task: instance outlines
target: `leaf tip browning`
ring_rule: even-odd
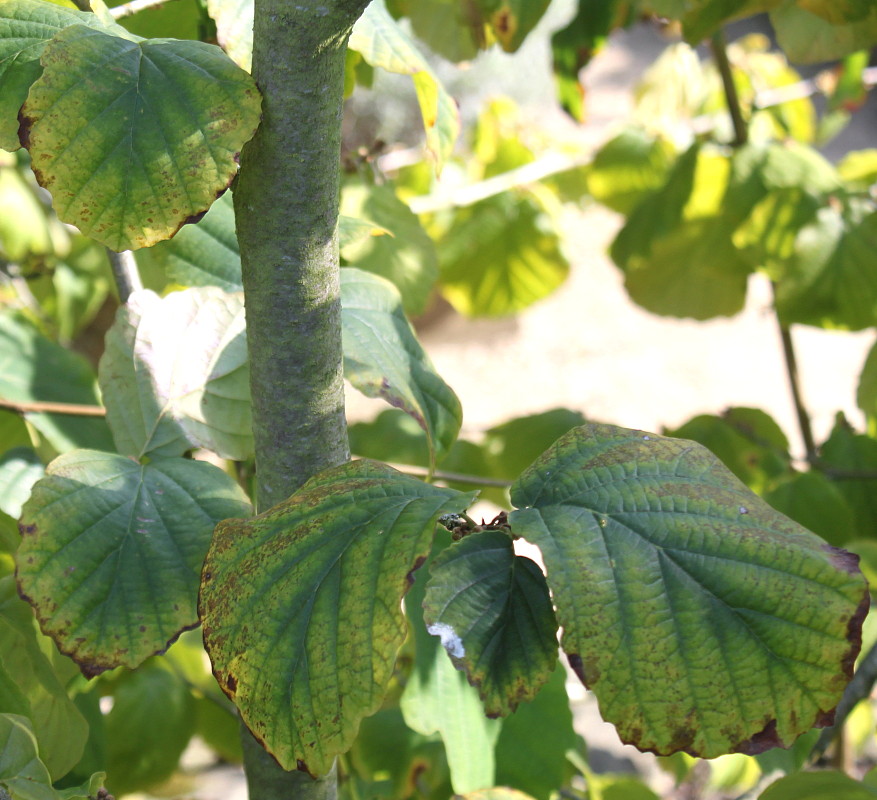
[[[24,114],[23,109],[18,111],[18,119],[19,123],[18,134],[19,141],[22,147],[29,150],[30,140],[30,133],[33,126],[36,121],[35,119]]]

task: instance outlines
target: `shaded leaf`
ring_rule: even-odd
[[[751,754],[788,743],[811,726],[827,724],[849,678],[861,641],[860,627],[869,603],[854,556],[831,547],[769,507],[728,472],[710,452],[694,443],[593,423],[566,434],[522,475],[512,488],[511,530],[541,547],[563,632],[562,645],[579,677],[596,693],[603,717],[615,723],[622,740],[662,755],[681,750],[709,758],[732,750]]]
[[[252,455],[253,449],[245,323],[242,293],[231,294],[214,287],[203,287],[174,292],[162,298],[147,289],[134,292],[120,310],[106,338],[106,349],[100,363],[99,376],[109,423],[119,452],[139,459],[143,456],[176,456],[198,446],[217,452],[221,457],[243,460]]]
[[[252,79],[214,46],[192,41],[158,40],[133,41],[75,24],[59,32],[44,48],[41,58],[43,73],[32,85],[22,111],[21,139],[31,154],[33,168],[39,183],[52,193],[57,216],[114,250],[137,249],[170,237],[185,223],[199,217],[227,187],[237,171],[238,153],[258,125],[261,101]]]
[[[13,800],[57,800],[58,796],[51,786],[51,779],[45,765],[40,761],[37,742],[28,719],[19,715],[3,713],[0,716],[0,788],[5,789]]]
[[[515,52],[521,45],[526,37],[539,21],[548,7],[550,0],[476,0],[504,51]]]
[[[428,633],[424,624],[422,610],[427,574],[420,574],[406,599],[405,605],[415,644],[415,665],[401,697],[401,709],[408,726],[424,735],[439,733],[444,744],[453,788],[457,795],[495,784],[494,746],[501,729],[501,721],[485,718],[483,706],[475,689],[469,685],[463,673],[455,669],[436,638]],[[451,535],[440,529],[433,552],[433,557],[447,546]]]
[[[810,772],[802,772],[784,777],[772,784],[759,796],[759,800],[822,800],[828,796],[836,800],[872,800],[877,797],[877,789],[855,780],[841,772],[830,770]]]
[[[484,29],[484,21],[476,5],[462,2],[447,2],[447,0],[420,0],[407,6],[406,13],[410,20],[412,30],[417,37],[428,45],[430,51],[456,63],[473,59],[487,44]]]
[[[17,556],[17,574],[20,591],[34,606],[43,631],[90,676],[117,665],[135,667],[154,652],[163,652],[182,630],[198,624],[195,602],[200,569],[216,522],[227,517],[246,515],[250,508],[236,482],[219,469],[203,462],[180,459],[158,459],[144,466],[122,456],[92,451],[75,451],[52,462],[23,509],[21,527],[23,538]]]
[[[496,746],[496,782],[501,785],[514,786],[528,793],[538,800],[549,800],[560,787],[566,784],[571,768],[566,756],[567,752],[579,748],[579,738],[573,727],[573,718],[565,686],[566,670],[556,669],[533,700],[520,705],[515,712],[504,720]]]
[[[434,284],[438,277],[438,265],[435,245],[426,233],[418,219],[397,196],[391,185],[371,186],[361,182],[347,182],[343,188],[340,207],[342,214],[371,224],[387,231],[391,235],[358,237],[341,247],[341,256],[349,265],[380,275],[395,284],[402,296],[406,312],[417,314],[423,311]]]
[[[514,711],[520,702],[533,699],[554,668],[557,660],[556,622],[547,586],[539,566],[528,558],[515,555],[511,538],[501,531],[486,531],[466,538],[438,554],[432,563],[424,601],[424,621],[430,634],[438,637],[456,667],[463,670],[472,684],[478,689],[488,716],[504,716]]]
[[[409,575],[428,554],[437,517],[464,509],[474,496],[434,487],[372,462],[356,461],[322,472],[286,501],[250,520],[227,520],[218,526],[204,567],[200,603],[205,642],[218,683],[238,707],[246,725],[286,769],[298,767],[314,775],[327,773],[335,756],[349,748],[362,718],[379,708],[406,630],[399,602],[409,586]],[[261,677],[271,673],[270,683]]]
[[[504,192],[458,211],[451,226],[440,241],[439,252],[442,292],[459,312],[472,316],[501,316],[519,311],[551,293],[565,281],[569,271],[569,264],[562,251],[557,233],[549,224],[546,214],[532,198]]]
[[[867,15],[846,22],[843,18],[847,4],[830,3],[819,0],[818,7],[823,12],[833,6],[841,15],[829,14],[837,20],[837,24],[819,13],[814,13],[817,4],[812,2],[810,10],[802,0],[785,0],[770,12],[771,23],[777,35],[777,41],[792,62],[810,63],[840,59],[855,51],[872,48],[877,42],[877,7],[870,3]]]
[[[342,314],[342,333],[345,377],[359,390],[370,397],[381,397],[413,417],[426,432],[432,462],[446,453],[454,443],[462,421],[462,410],[458,399],[451,388],[439,377],[405,317],[399,296],[392,284],[374,275],[347,267],[342,272],[341,292]]]
[[[459,114],[455,102],[446,92],[410,37],[389,14],[382,0],[372,0],[355,25],[349,41],[349,48],[360,53],[367,63],[394,73],[411,75],[417,96],[425,128],[427,149],[435,160],[439,172],[450,154],[460,130]]]
[[[168,669],[153,665],[143,667],[135,672],[124,675],[113,691],[113,706],[106,718],[107,734],[107,788],[116,795],[147,788],[171,776],[177,766],[184,749],[195,730],[195,703],[192,694],[184,682]]]
[[[82,357],[48,340],[29,323],[20,318],[4,314],[0,316],[0,397],[17,402],[51,401],[77,404],[96,405],[98,400],[94,376],[90,367]],[[27,413],[25,417],[49,442],[60,453],[78,446],[109,450],[113,448],[113,440],[105,420],[94,417],[39,413]]]
[[[39,0],[4,0],[0,6],[0,149],[11,151],[19,148],[18,127],[18,112],[27,97],[29,88],[42,72],[39,60],[45,45],[57,32],[70,25],[83,25],[98,28],[105,28],[95,15]]]

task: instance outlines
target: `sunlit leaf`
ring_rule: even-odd
[[[107,336],[99,374],[108,419],[119,452],[139,458],[146,454],[154,456],[177,456],[199,445],[224,457],[243,460],[253,452],[250,410],[249,379],[243,301],[241,293],[231,294],[210,286],[173,292],[162,299],[148,289],[132,293]]]
[[[866,191],[877,181],[877,148],[853,151],[846,154],[837,165],[837,170],[842,179],[855,190]]]
[[[19,589],[34,607],[44,633],[53,637],[60,650],[73,658],[87,675],[120,665],[135,667],[154,652],[163,652],[181,631],[198,623],[195,605],[200,570],[215,524],[223,518],[249,514],[249,506],[234,480],[217,468],[204,462],[182,459],[157,459],[145,466],[119,455],[79,450],[54,460],[23,508],[21,527],[23,538],[16,558]]]
[[[563,283],[569,273],[569,265],[561,249],[557,233],[550,225],[546,214],[532,198],[505,192],[458,211],[453,223],[440,242],[439,247],[442,292],[457,310],[469,316],[500,316],[517,312],[548,295]]]
[[[232,60],[242,68],[249,72],[251,68],[253,36],[254,5],[253,0],[207,0],[207,11],[216,23],[217,40]]]
[[[470,682],[478,688],[488,716],[504,716],[514,711],[520,702],[532,700],[554,668],[557,660],[556,621],[544,577],[538,566],[530,559],[515,555],[511,538],[500,531],[486,531],[468,537],[438,554],[432,561],[424,602],[424,619],[428,632],[438,637],[456,667],[465,671]]]
[[[32,486],[42,475],[44,471],[43,465],[34,451],[27,447],[15,447],[0,455],[0,510],[16,519],[20,516],[22,504],[26,501],[30,494]]]
[[[32,158],[32,166],[39,182],[52,193],[57,216],[114,250],[136,249],[170,237],[185,223],[198,219],[236,175],[239,149],[250,138],[259,121],[260,97],[251,78],[216,47],[199,42],[166,40],[133,41],[76,24],[59,32],[44,48],[41,58],[43,72],[31,87],[22,111],[21,137]]]
[[[458,399],[451,388],[438,376],[403,313],[399,296],[392,284],[374,275],[347,267],[342,273],[341,291],[342,313],[342,333],[345,377],[358,389],[369,397],[381,397],[413,417],[426,432],[432,460],[445,454],[454,443],[462,421],[462,410]]]
[[[708,757],[732,751],[752,754],[788,743],[812,726],[827,724],[848,680],[861,643],[860,626],[869,605],[856,557],[830,546],[769,507],[728,472],[709,451],[693,443],[594,423],[570,432],[535,462],[512,488],[511,530],[541,547],[563,635],[562,645],[579,677],[596,693],[603,717],[615,724],[623,741],[663,755],[680,750]]]
[[[407,313],[422,313],[438,275],[436,248],[417,218],[397,196],[391,184],[371,186],[359,181],[346,183],[342,189],[341,210],[343,215],[360,220],[387,231],[390,235],[357,237],[341,246],[341,255],[348,265],[377,274],[391,281],[400,290]]]
[[[409,575],[428,555],[436,521],[441,514],[463,510],[474,496],[436,487],[372,462],[357,461],[320,473],[286,501],[250,520],[227,520],[218,526],[204,568],[200,604],[206,646],[219,684],[238,707],[246,725],[286,769],[298,767],[315,775],[327,773],[336,754],[348,750],[363,717],[379,708],[406,630],[400,602],[409,585]]]
[[[372,0],[355,25],[349,41],[350,48],[360,53],[367,63],[394,73],[411,75],[420,107],[426,133],[426,143],[439,171],[450,154],[460,130],[460,121],[456,104],[444,89],[411,38],[388,13],[382,0]]]
[[[0,316],[0,397],[17,402],[47,401],[87,405],[97,405],[98,401],[94,374],[85,359],[47,339],[29,323],[20,318],[5,314]],[[50,443],[60,453],[78,446],[109,450],[113,447],[112,437],[105,421],[99,417],[28,412],[26,418]]]
[[[869,352],[860,374],[856,397],[858,406],[864,413],[877,433],[877,342]]]

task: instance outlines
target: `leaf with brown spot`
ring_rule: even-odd
[[[867,588],[852,556],[829,547],[816,536],[772,509],[739,481],[707,450],[697,443],[591,423],[567,433],[526,471],[510,490],[516,510],[508,517],[513,532],[541,547],[563,635],[562,648],[573,655],[571,664],[596,695],[604,718],[616,724],[623,741],[662,755],[681,750],[707,758],[734,751],[752,754],[791,742],[801,733],[824,722],[841,697],[861,645],[861,626],[869,604]]]
[[[285,769],[302,768],[313,775],[326,774],[338,754],[347,751],[363,718],[379,708],[407,629],[399,602],[409,587],[408,574],[429,551],[439,515],[464,510],[476,496],[436,487],[373,462],[355,461],[319,474],[288,500],[249,520],[227,520],[218,526],[204,567],[200,603],[205,642],[219,686],[234,700],[246,725]]]

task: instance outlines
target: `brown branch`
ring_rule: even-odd
[[[100,406],[46,401],[18,402],[0,397],[0,407],[22,414],[31,413],[52,413],[76,416],[89,416],[98,417],[106,415],[106,409]]]
[[[710,43],[712,53],[720,73],[728,109],[731,116],[735,135],[732,143],[733,147],[741,147],[748,142],[748,133],[747,124],[743,117],[742,110],[734,81],[730,63],[727,54],[726,45],[723,32],[719,30],[713,36]]]

